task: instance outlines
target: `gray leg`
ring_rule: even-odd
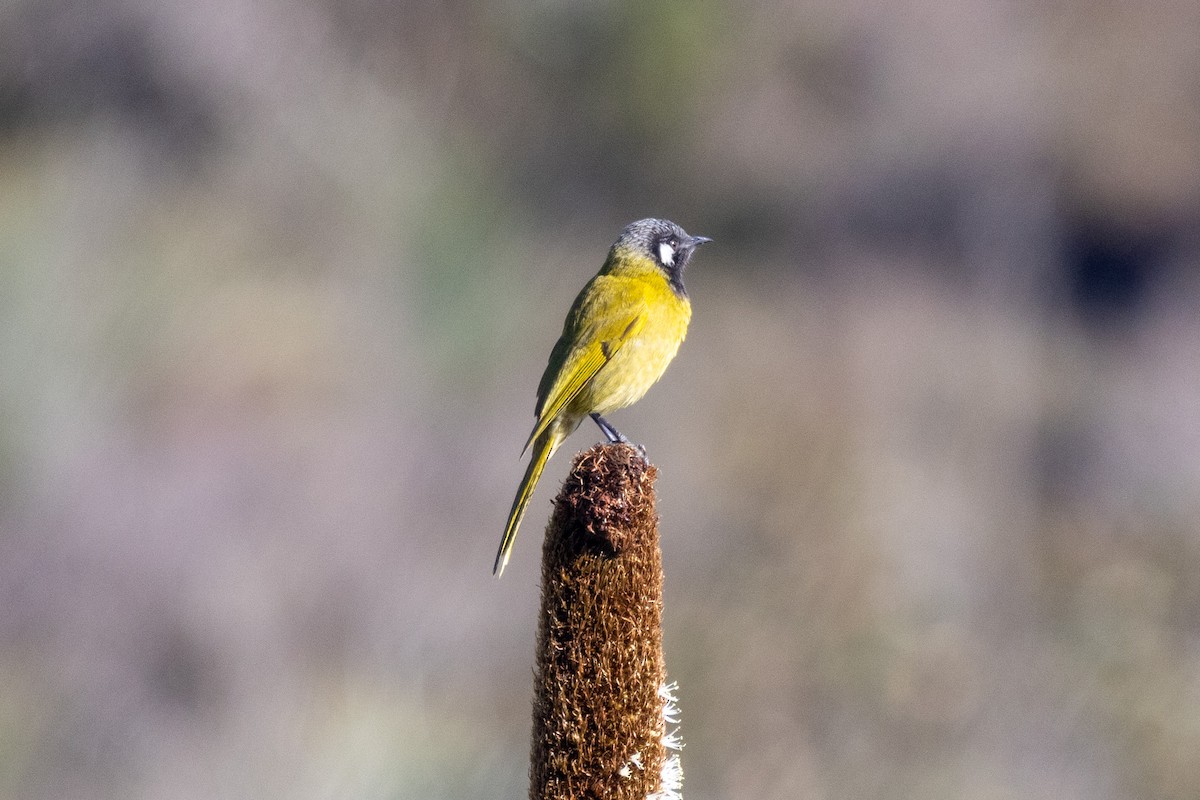
[[[626,437],[614,428],[610,423],[597,413],[589,414],[602,431],[610,443],[621,443],[631,445],[637,449],[643,459],[647,458],[644,445],[633,443]]]
[[[610,443],[621,443],[630,444],[629,439],[619,432],[606,420],[599,413],[591,413],[590,416],[594,420]]]

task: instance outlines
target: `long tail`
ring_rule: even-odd
[[[525,474],[518,488],[493,568],[493,574],[500,578],[508,562],[518,529],[530,499],[549,458],[563,438],[557,425],[552,425],[534,441],[532,457]]]

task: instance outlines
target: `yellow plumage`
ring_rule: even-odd
[[[527,504],[549,457],[588,415],[602,415],[637,402],[663,374],[685,337],[692,309],[683,288],[682,273],[695,247],[709,239],[689,236],[674,223],[651,219],[630,224],[613,246],[602,270],[583,288],[569,312],[538,389],[535,425],[525,446],[534,448],[531,461],[516,494],[493,570],[502,573]],[[619,436],[604,420],[596,419],[610,439]]]

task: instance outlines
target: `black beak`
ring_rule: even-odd
[[[714,241],[711,238],[703,236],[695,236],[689,237],[688,244],[689,249],[693,249],[702,244],[708,243]]]

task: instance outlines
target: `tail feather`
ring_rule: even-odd
[[[509,559],[518,529],[534,490],[549,458],[561,440],[557,426],[552,426],[540,435],[533,444],[533,454],[525,474],[518,488],[493,568],[493,574],[500,578]]]

